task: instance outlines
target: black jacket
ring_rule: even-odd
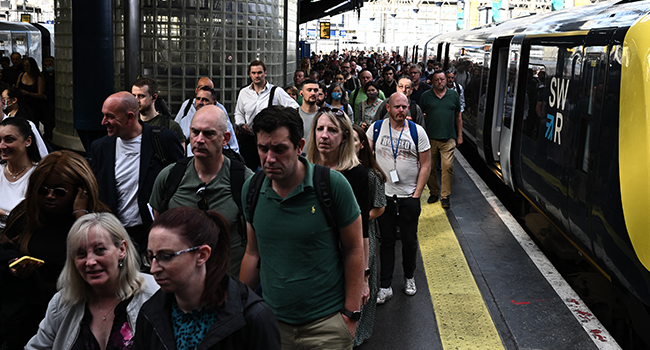
[[[152,136],[153,127],[143,123],[140,160],[138,203],[140,213],[144,227],[150,227],[152,219],[147,205],[149,201],[155,180],[160,171],[167,165],[175,162],[183,156],[183,150],[174,132],[167,129],[162,129],[160,136],[167,160],[166,165],[154,159],[154,152]],[[88,155],[90,164],[99,184],[101,201],[107,205],[113,213],[117,214],[118,202],[115,175],[116,137],[105,136],[92,143]]]
[[[229,280],[227,298],[225,303],[218,312],[216,319],[197,348],[200,350],[215,349],[223,350],[234,349],[267,349],[271,350],[280,349],[280,338],[277,320],[271,309],[251,290],[242,283],[228,276]],[[173,294],[160,290],[144,304],[137,319],[133,350],[157,349],[176,350],[176,343],[171,319]]]

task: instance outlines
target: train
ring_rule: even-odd
[[[632,301],[626,301],[642,337],[650,344],[647,330],[650,323],[650,38],[650,0],[605,2],[510,20],[473,29],[437,35],[413,47],[411,59],[440,61],[445,70],[456,67],[456,78],[463,74],[466,107],[463,116],[464,139],[492,171],[511,191],[549,219],[566,238],[605,276],[626,291]]]
[[[41,69],[42,59],[49,56],[54,56],[54,26],[50,24],[36,23],[10,22],[0,21],[0,57],[9,57],[14,52],[18,52],[24,57],[33,57],[39,65]]]

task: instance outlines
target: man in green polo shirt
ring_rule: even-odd
[[[364,280],[363,246],[360,210],[348,181],[339,172],[329,171],[333,212],[339,231],[329,226],[323,209],[317,196],[313,181],[314,166],[301,156],[305,144],[302,120],[295,109],[273,105],[261,111],[256,117],[253,124],[262,169],[266,176],[259,192],[259,196],[252,213],[245,213],[248,224],[248,244],[241,267],[240,280],[255,289],[261,280],[264,300],[273,310],[278,320],[283,349],[321,349],[325,347],[335,349],[351,349],[360,310]],[[250,179],[243,185],[242,196],[243,207],[247,206],[247,195],[251,181]]]
[[[440,195],[442,208],[450,208],[451,185],[453,180],[454,149],[463,142],[462,133],[462,122],[460,99],[458,93],[446,87],[446,77],[443,71],[438,70],[433,73],[433,88],[423,93],[419,103],[425,117],[427,134],[430,140],[431,148],[432,168],[436,165],[439,156],[441,160],[441,186],[438,185],[436,171],[432,169],[427,184],[430,191],[429,203],[435,203]]]

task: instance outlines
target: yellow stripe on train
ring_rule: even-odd
[[[631,27],[626,35],[623,46],[619,130],[619,165],[622,206],[628,233],[634,249],[639,259],[646,269],[650,270],[650,35],[650,15],[646,15]]]

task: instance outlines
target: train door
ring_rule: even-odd
[[[612,29],[590,32],[585,39],[584,50],[580,56],[575,55],[571,63],[576,66],[573,70],[573,81],[580,82],[582,87],[581,91],[582,95],[574,113],[573,128],[570,132],[571,138],[571,147],[574,158],[567,166],[568,190],[568,214],[573,234],[578,237],[582,237],[585,242],[591,242],[591,249],[593,249],[594,240],[591,225],[592,215],[593,191],[596,174],[594,170],[594,155],[600,154],[599,147],[600,124],[605,100],[604,90],[605,92],[608,62],[608,44],[614,32]]]
[[[502,55],[502,50],[499,51],[499,70],[506,70],[506,72],[497,72],[499,78],[506,77],[499,82],[495,103],[495,107],[501,112],[494,115],[497,120],[501,115],[501,127],[499,133],[499,138],[498,157],[503,181],[514,191],[514,182],[512,174],[512,169],[511,148],[513,137],[513,122],[515,117],[515,113],[519,80],[519,66],[521,59],[522,51],[523,35],[519,36],[515,36],[510,43],[504,63]]]
[[[497,88],[496,90],[494,107],[492,113],[493,117],[490,129],[492,131],[491,136],[489,141],[492,152],[492,158],[497,164],[500,160],[500,135],[502,124],[502,118],[504,111],[504,101],[507,89],[508,57],[509,47],[500,47],[495,50],[494,54],[497,55],[497,66],[492,68],[496,70],[496,77],[495,85]]]

